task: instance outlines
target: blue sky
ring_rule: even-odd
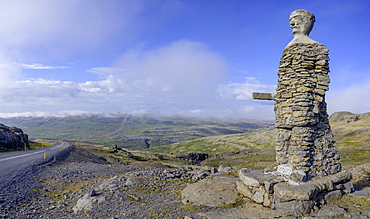
[[[21,116],[74,115],[85,113],[112,113],[151,114],[169,116],[173,115],[238,119],[273,119],[273,101],[251,100],[251,92],[274,92],[277,81],[277,68],[282,51],[292,37],[288,21],[290,13],[297,9],[305,9],[316,15],[316,24],[309,37],[326,45],[330,51],[331,84],[327,96],[329,112],[346,111],[361,113],[370,111],[368,96],[370,92],[370,63],[369,59],[370,43],[370,1],[364,0],[345,1],[337,0],[286,1],[266,0],[252,1],[242,0],[64,0],[0,0],[0,117]]]

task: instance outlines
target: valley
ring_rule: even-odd
[[[32,193],[18,193],[19,197],[13,199],[12,203],[2,202],[2,216],[8,215],[19,218],[31,216],[70,218],[92,218],[101,217],[106,218],[202,218],[200,214],[224,215],[228,211],[236,211],[240,208],[250,208],[255,210],[250,213],[251,218],[263,215],[267,218],[281,217],[275,211],[256,206],[251,200],[240,198],[236,204],[215,208],[181,203],[180,193],[187,185],[212,176],[222,166],[226,167],[230,166],[236,170],[243,168],[263,169],[271,167],[275,163],[274,141],[275,131],[272,121],[224,121],[177,118],[138,118],[121,116],[116,118],[87,117],[51,118],[1,119],[3,123],[20,127],[33,138],[33,132],[39,138],[47,138],[68,140],[73,147],[68,151],[69,155],[59,158],[52,163],[32,168],[36,171],[27,174],[27,185],[33,185]],[[354,114],[347,112],[339,112],[331,115],[330,120],[344,170],[351,171],[354,177],[353,182],[356,188],[370,187],[369,175],[370,171],[369,159],[370,151],[370,113],[362,114]],[[331,205],[347,209],[341,216],[356,218],[366,218],[369,214],[370,200],[346,195],[341,198],[330,201]],[[89,207],[79,204],[88,200],[97,202]],[[235,173],[229,173],[222,177],[235,178]],[[156,200],[166,200],[166,205],[162,204]],[[27,198],[22,196],[28,194]]]

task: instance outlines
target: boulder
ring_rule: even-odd
[[[93,208],[93,204],[98,204],[105,201],[105,196],[101,195],[103,194],[98,194],[95,190],[91,190],[93,191],[86,193],[83,197],[78,200],[76,204],[73,208],[73,211],[76,213],[82,210],[89,211]]]
[[[125,186],[136,186],[134,185],[138,184],[138,179],[135,177],[131,177],[127,179],[125,183]]]
[[[292,200],[294,201],[284,202],[280,202],[276,203],[276,210],[283,213],[287,215],[297,216],[301,216],[306,214],[310,212],[315,204],[315,202],[313,201],[304,201]]]
[[[213,207],[219,207],[224,206],[228,204],[232,204],[237,202],[238,197],[238,193],[236,188],[236,184],[237,178],[228,174],[217,174],[210,176],[205,179],[193,184],[188,184],[186,188],[181,192],[182,198],[182,202],[185,204],[192,204],[208,206]]]
[[[236,170],[229,164],[221,164],[218,169],[219,172],[223,172],[230,173],[236,172]]]
[[[320,191],[320,190],[317,185],[308,183],[300,185],[292,185],[286,182],[282,183],[280,183],[275,185],[274,190],[275,191],[274,196],[276,200],[280,202],[284,202],[294,200],[307,201],[313,199]]]
[[[258,187],[264,184],[264,182],[270,181],[270,180],[274,179],[274,177],[270,175],[266,174],[264,174],[262,170],[247,169],[245,168],[240,170],[238,176],[239,174],[240,179],[245,185],[254,187]]]

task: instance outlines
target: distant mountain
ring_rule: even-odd
[[[143,116],[137,117],[126,115],[111,117],[107,117],[96,115],[93,116],[51,117],[47,118],[39,117],[0,118],[0,122],[20,127],[32,138],[41,138],[58,139],[97,143],[135,149],[142,149],[177,143],[208,136],[212,136],[250,132],[255,131],[256,129],[272,127],[274,125],[273,121],[259,121],[251,120],[235,121],[203,120],[199,119],[178,117],[166,118],[155,118]]]
[[[337,141],[339,140],[342,142],[361,142],[366,143],[370,141],[370,113],[359,114],[355,114],[348,112],[335,112],[330,117],[330,123],[332,127],[334,135],[337,136]]]

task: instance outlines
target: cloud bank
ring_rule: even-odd
[[[355,113],[364,113],[369,112],[368,109],[370,109],[370,101],[368,101],[369,97],[370,89],[370,80],[368,79],[361,83],[352,84],[344,89],[339,90],[339,89],[328,92],[328,109],[329,113],[340,111],[349,111]]]
[[[221,55],[209,50],[203,43],[185,40],[180,40],[153,50],[146,50],[142,47],[133,48],[122,54],[110,67],[98,67],[87,70],[98,75],[100,80],[75,83],[68,81],[58,81],[41,79],[27,80],[5,80],[1,82],[0,93],[0,102],[5,107],[1,110],[11,116],[23,114],[14,114],[13,110],[17,108],[19,112],[28,112],[25,114],[30,116],[30,112],[38,112],[34,115],[40,115],[40,108],[46,111],[61,111],[63,115],[66,111],[86,113],[85,112],[134,112],[150,113],[169,116],[174,115],[205,117],[230,118],[244,117],[265,118],[271,119],[272,113],[264,114],[271,109],[271,104],[260,105],[251,99],[251,92],[256,91],[264,91],[269,92],[273,91],[274,86],[263,85],[253,78],[246,78],[244,83],[226,83],[229,69],[226,60]]]

